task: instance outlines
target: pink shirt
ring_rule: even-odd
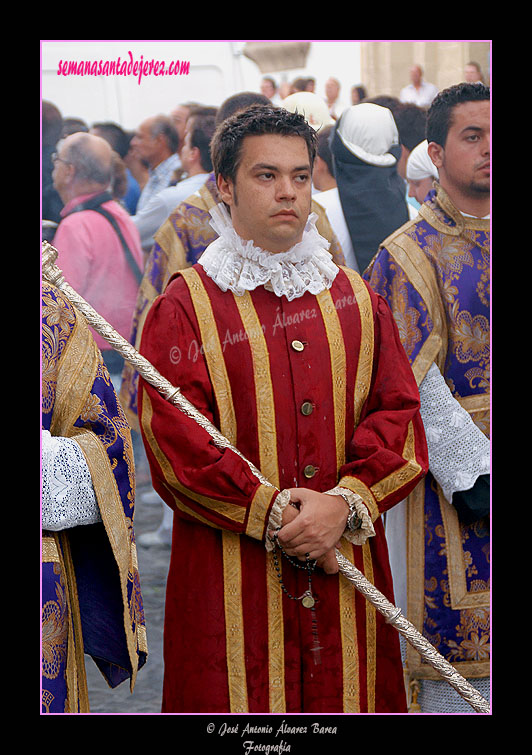
[[[120,240],[109,221],[99,213],[89,210],[74,213],[64,217],[74,206],[96,195],[90,194],[77,197],[66,204],[61,213],[62,218],[52,242],[58,251],[57,265],[63,272],[65,279],[82,297],[124,337],[129,340],[131,333],[132,318],[137,296],[138,284],[125,256]],[[115,217],[130,250],[142,271],[144,265],[139,233],[129,214],[116,202],[108,201],[101,206]],[[107,341],[93,330],[95,341],[101,350],[111,349]]]

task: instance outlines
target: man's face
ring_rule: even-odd
[[[420,86],[422,79],[422,73],[421,69],[417,66],[412,66],[410,70],[410,77],[411,81],[414,86]]]
[[[263,95],[269,98],[273,97],[275,93],[275,90],[270,81],[262,81],[260,86],[261,92]]]
[[[440,181],[457,193],[472,198],[489,197],[490,187],[490,104],[488,100],[476,102],[467,102],[456,106],[453,111],[452,121],[444,148],[439,147],[429,153],[440,173]]]
[[[58,144],[57,153],[54,160],[54,165],[52,173],[53,186],[64,201],[67,195],[66,193],[69,186],[75,173],[74,168],[70,162],[66,158],[67,151],[65,147],[65,139]]]
[[[192,156],[193,156],[192,150],[195,148],[192,148],[190,143],[191,137],[191,131],[190,129],[193,125],[190,120],[186,130],[184,134],[184,138],[180,155],[182,165],[185,170],[189,170],[192,166],[193,162]]]
[[[474,83],[480,80],[480,72],[475,65],[466,65],[464,69],[464,79],[466,82],[470,82]]]
[[[188,107],[179,105],[172,111],[171,116],[174,126],[178,133],[180,146],[181,145],[185,135],[185,131],[188,119],[190,114],[190,110]]]
[[[408,196],[414,198],[419,204],[423,204],[425,198],[432,187],[433,181],[433,177],[430,177],[418,180],[408,180]]]
[[[300,241],[310,212],[311,202],[311,169],[307,145],[302,137],[268,134],[247,136],[243,139],[241,158],[234,183],[219,176],[218,185],[222,200],[230,206],[233,225],[239,236],[245,240],[252,240],[256,246],[273,253],[288,251],[292,246]]]
[[[326,97],[330,100],[334,100],[338,95],[339,91],[339,87],[337,82],[333,79],[326,80],[325,89]]]
[[[134,136],[131,141],[132,150],[136,156],[150,165],[157,164],[160,151],[160,141],[158,137],[153,137],[151,131],[151,121],[144,121],[137,129]]]

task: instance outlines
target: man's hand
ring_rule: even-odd
[[[338,565],[334,551],[344,531],[349,511],[345,501],[342,497],[319,493],[305,488],[290,489],[291,501],[300,505],[299,514],[293,506],[287,506],[283,513],[283,525],[278,534],[279,543],[287,554],[304,560],[307,553],[327,573],[338,573]]]

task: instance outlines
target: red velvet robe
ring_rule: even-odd
[[[261,287],[240,297],[220,290],[198,264],[177,274],[151,308],[143,332],[141,351],[278,489],[299,486],[325,492],[338,484],[359,493],[370,511],[376,533],[364,546],[353,546],[342,538],[342,552],[394,603],[386,544],[380,515],[407,495],[426,472],[428,461],[417,387],[388,305],[351,270],[341,268],[331,288],[316,296],[308,293],[290,302]],[[208,434],[141,379],[139,394],[141,425],[156,491],[175,511],[171,562],[168,576],[165,619],[163,712],[339,712],[405,712],[406,703],[398,634],[343,575],[327,575],[317,568],[313,580],[322,663],[314,665],[310,611],[284,594],[264,543],[267,522],[278,490],[261,484],[238,454],[217,448]],[[292,595],[299,596],[308,588],[307,573],[281,560],[284,585]]]

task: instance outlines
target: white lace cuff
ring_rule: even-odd
[[[274,546],[268,535],[268,530],[276,530],[282,526],[282,519],[283,511],[290,501],[290,490],[283,490],[277,496],[271,510],[267,526],[267,534],[265,540],[265,546],[267,551],[272,551]]]
[[[101,517],[92,484],[91,476],[84,456],[78,444],[73,439],[53,436],[46,430],[42,430],[42,529],[57,531],[81,525],[101,522]]]
[[[340,487],[336,487],[324,493],[331,495],[344,495],[348,500],[351,505],[354,505],[357,515],[362,519],[362,523],[361,527],[353,532],[345,530],[342,536],[347,540],[353,544],[358,545],[363,545],[369,537],[375,536],[375,532],[369,512],[361,497],[357,494],[346,488]]]
[[[438,367],[433,363],[420,386],[421,412],[427,441],[430,471],[440,486],[446,500],[452,502],[453,492],[471,489],[479,476],[490,473],[490,441],[475,424],[469,414],[452,395]]]

